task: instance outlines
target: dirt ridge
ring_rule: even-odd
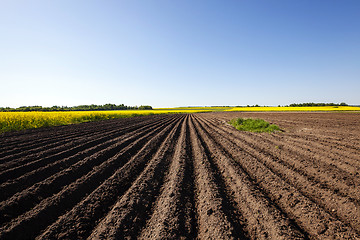
[[[132,119],[120,119],[3,134],[0,141],[0,239],[225,239],[360,239],[360,154],[360,113],[228,113],[179,114],[136,117]],[[238,131],[226,123],[233,117],[259,117],[278,125],[285,131],[274,133],[251,133]]]

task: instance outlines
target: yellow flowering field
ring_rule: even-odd
[[[4,132],[18,130],[53,126],[64,125],[85,122],[119,118],[123,118],[156,114],[181,113],[188,113],[201,112],[212,111],[210,110],[195,110],[187,109],[189,110],[172,109],[174,110],[168,109],[170,110],[127,110],[105,111],[78,111],[56,112],[0,112],[0,132]]]
[[[360,111],[360,107],[346,106],[314,106],[312,107],[237,107],[226,110],[224,111],[253,111],[258,112],[258,111],[262,112],[271,111],[282,111],[280,112],[287,111]]]
[[[221,107],[203,107],[199,106],[201,107],[184,107],[168,108],[156,108],[156,110],[172,110],[170,111],[179,110],[198,110],[215,111],[220,111],[229,110],[233,108],[234,107],[225,107],[227,106]]]
[[[62,112],[58,111],[54,112],[0,112],[0,133],[3,132],[37,128],[71,124],[92,121],[120,118],[126,118],[130,117],[157,114],[184,113],[208,112],[217,111],[287,111],[360,111],[360,107],[346,106],[317,106],[315,107],[234,107],[194,107],[172,108],[161,108],[150,110],[125,110],[103,111],[68,111]]]

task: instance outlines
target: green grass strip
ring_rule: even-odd
[[[271,124],[262,119],[256,119],[246,118],[248,119],[240,118],[235,118],[231,120],[230,120],[229,124],[233,126],[238,130],[243,131],[247,131],[260,133],[261,132],[266,132],[270,133],[276,131],[281,131],[281,130],[277,125]]]

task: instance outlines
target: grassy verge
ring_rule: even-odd
[[[249,119],[239,118],[235,118],[229,121],[229,123],[234,126],[237,130],[243,131],[258,132],[269,132],[280,131],[280,128],[276,125],[271,124],[261,119],[255,119],[247,118]]]

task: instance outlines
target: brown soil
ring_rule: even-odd
[[[360,113],[250,113],[220,112],[185,115],[162,115],[113,120],[3,134],[0,139],[0,239],[214,239],[360,239]],[[254,133],[237,131],[226,122],[235,117],[259,117],[277,125],[284,131],[273,133]]]

